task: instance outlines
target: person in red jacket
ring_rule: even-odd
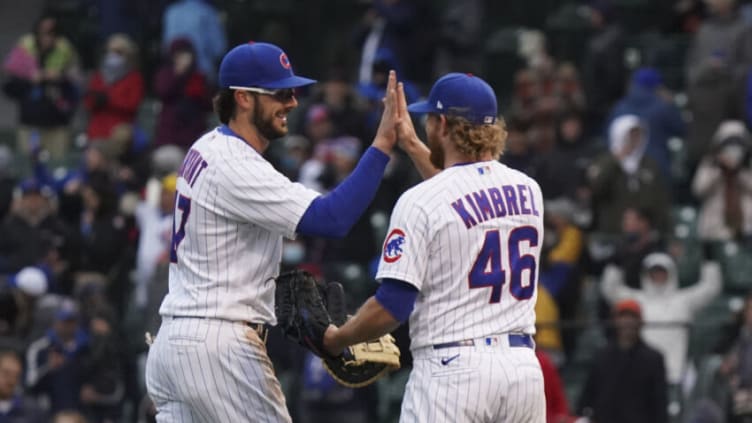
[[[160,100],[162,105],[155,132],[154,144],[158,146],[168,144],[176,145],[186,149],[202,134],[207,130],[207,121],[208,115],[212,108],[211,99],[211,93],[206,77],[198,68],[194,46],[188,38],[177,38],[170,44],[168,54],[165,61],[156,74],[154,80],[154,91]]]
[[[90,80],[84,99],[84,105],[89,114],[89,121],[87,133],[89,139],[95,141],[107,139],[111,136],[113,128],[121,124],[133,124],[144,95],[144,84],[142,75],[137,66],[137,48],[134,42],[127,36],[123,34],[114,34],[107,40],[107,48],[99,67]]]
[[[541,350],[536,350],[536,355],[540,363],[543,374],[544,382],[544,389],[546,400],[546,423],[572,423],[577,419],[570,415],[569,406],[559,374],[557,369],[545,352]]]

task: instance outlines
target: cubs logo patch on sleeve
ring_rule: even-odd
[[[403,250],[403,246],[406,241],[405,233],[400,229],[393,229],[386,238],[383,249],[383,258],[385,262],[390,263],[396,262],[398,260],[402,257]]]

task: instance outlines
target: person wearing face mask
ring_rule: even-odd
[[[702,161],[694,177],[692,188],[695,195],[702,203],[699,216],[698,231],[700,238],[706,241],[721,241],[745,239],[752,237],[752,170],[749,166],[750,148],[750,135],[741,121],[725,121],[719,126],[713,139],[714,147]]]
[[[198,68],[195,48],[188,38],[178,38],[171,43],[169,49],[169,55],[154,77],[154,90],[162,105],[159,115],[154,138],[155,145],[173,144],[187,150],[193,142],[206,131],[207,117],[211,109],[210,90],[206,75]]]
[[[601,284],[601,292],[610,305],[626,299],[632,299],[639,303],[643,310],[643,315],[646,325],[642,330],[642,335],[646,343],[660,351],[664,356],[666,361],[667,379],[670,384],[677,385],[682,381],[686,364],[689,336],[687,324],[691,323],[696,313],[712,301],[721,292],[722,280],[720,267],[717,262],[710,260],[709,254],[705,254],[698,282],[683,288],[679,287],[677,267],[672,257],[662,252],[657,252],[648,255],[642,262],[641,289],[629,288],[625,283],[623,270],[614,264],[607,265],[603,273]]]
[[[99,67],[90,80],[84,99],[84,104],[89,116],[87,131],[88,138],[93,141],[100,141],[110,138],[114,128],[121,124],[133,124],[137,111],[144,97],[144,84],[142,75],[136,66],[137,48],[133,41],[127,36],[123,34],[114,34],[107,41],[106,50]]]

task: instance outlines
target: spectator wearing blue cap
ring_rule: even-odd
[[[115,332],[114,320],[105,309],[95,311],[88,321],[88,331],[90,338],[88,351],[82,363],[80,399],[83,413],[90,422],[110,422],[119,421],[126,390],[123,370],[125,354],[119,339]]]
[[[282,49],[269,43],[255,42],[236,46],[225,55],[219,67],[219,92],[214,101],[215,111],[222,125],[199,138],[191,147],[178,174],[173,242],[170,254],[169,290],[160,307],[162,322],[159,333],[150,349],[146,367],[146,383],[161,420],[173,421],[190,414],[208,421],[291,421],[286,403],[263,341],[266,325],[275,325],[273,285],[267,282],[278,274],[282,256],[283,238],[293,239],[298,235],[340,238],[346,235],[374,198],[396,140],[396,73],[390,73],[382,122],[371,145],[347,178],[325,195],[293,182],[271,166],[263,155],[272,142],[288,133],[288,116],[298,105],[295,89],[316,82],[295,74],[290,59]],[[194,343],[171,342],[174,337],[195,338],[195,327],[207,335],[197,358],[192,352]],[[214,376],[199,382],[190,373],[165,370],[170,368],[193,369],[199,364]]]
[[[655,161],[666,181],[671,181],[671,158],[668,143],[671,138],[684,136],[686,129],[686,125],[677,106],[673,104],[671,97],[663,85],[662,75],[654,68],[645,67],[637,69],[632,75],[629,93],[616,104],[611,112],[610,122],[619,116],[628,115],[638,115],[647,127],[649,136],[645,154]]]
[[[61,303],[54,316],[54,321],[44,336],[32,342],[27,351],[27,361],[26,386],[35,394],[46,397],[50,402],[50,409],[52,413],[68,409],[76,409],[79,405],[79,392],[81,388],[82,365],[88,350],[89,338],[87,333],[80,327],[78,307],[73,300],[67,299]]]
[[[0,231],[3,235],[0,239],[0,272],[11,273],[17,272],[25,267],[38,265],[49,268],[56,279],[61,278],[74,267],[77,260],[77,236],[56,214],[51,203],[51,191],[34,179],[27,179],[18,185],[18,196],[16,206],[9,216],[0,227]],[[59,284],[57,288],[64,289]]]

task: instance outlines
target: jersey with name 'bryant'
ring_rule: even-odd
[[[164,316],[192,316],[261,323],[277,324],[274,309],[274,277],[278,274],[282,251],[282,237],[294,238],[297,225],[308,206],[319,193],[289,179],[277,171],[256,150],[224,126],[209,132],[196,141],[187,154],[179,173],[177,187],[171,263],[169,273],[169,291],[160,308],[160,314]]]

